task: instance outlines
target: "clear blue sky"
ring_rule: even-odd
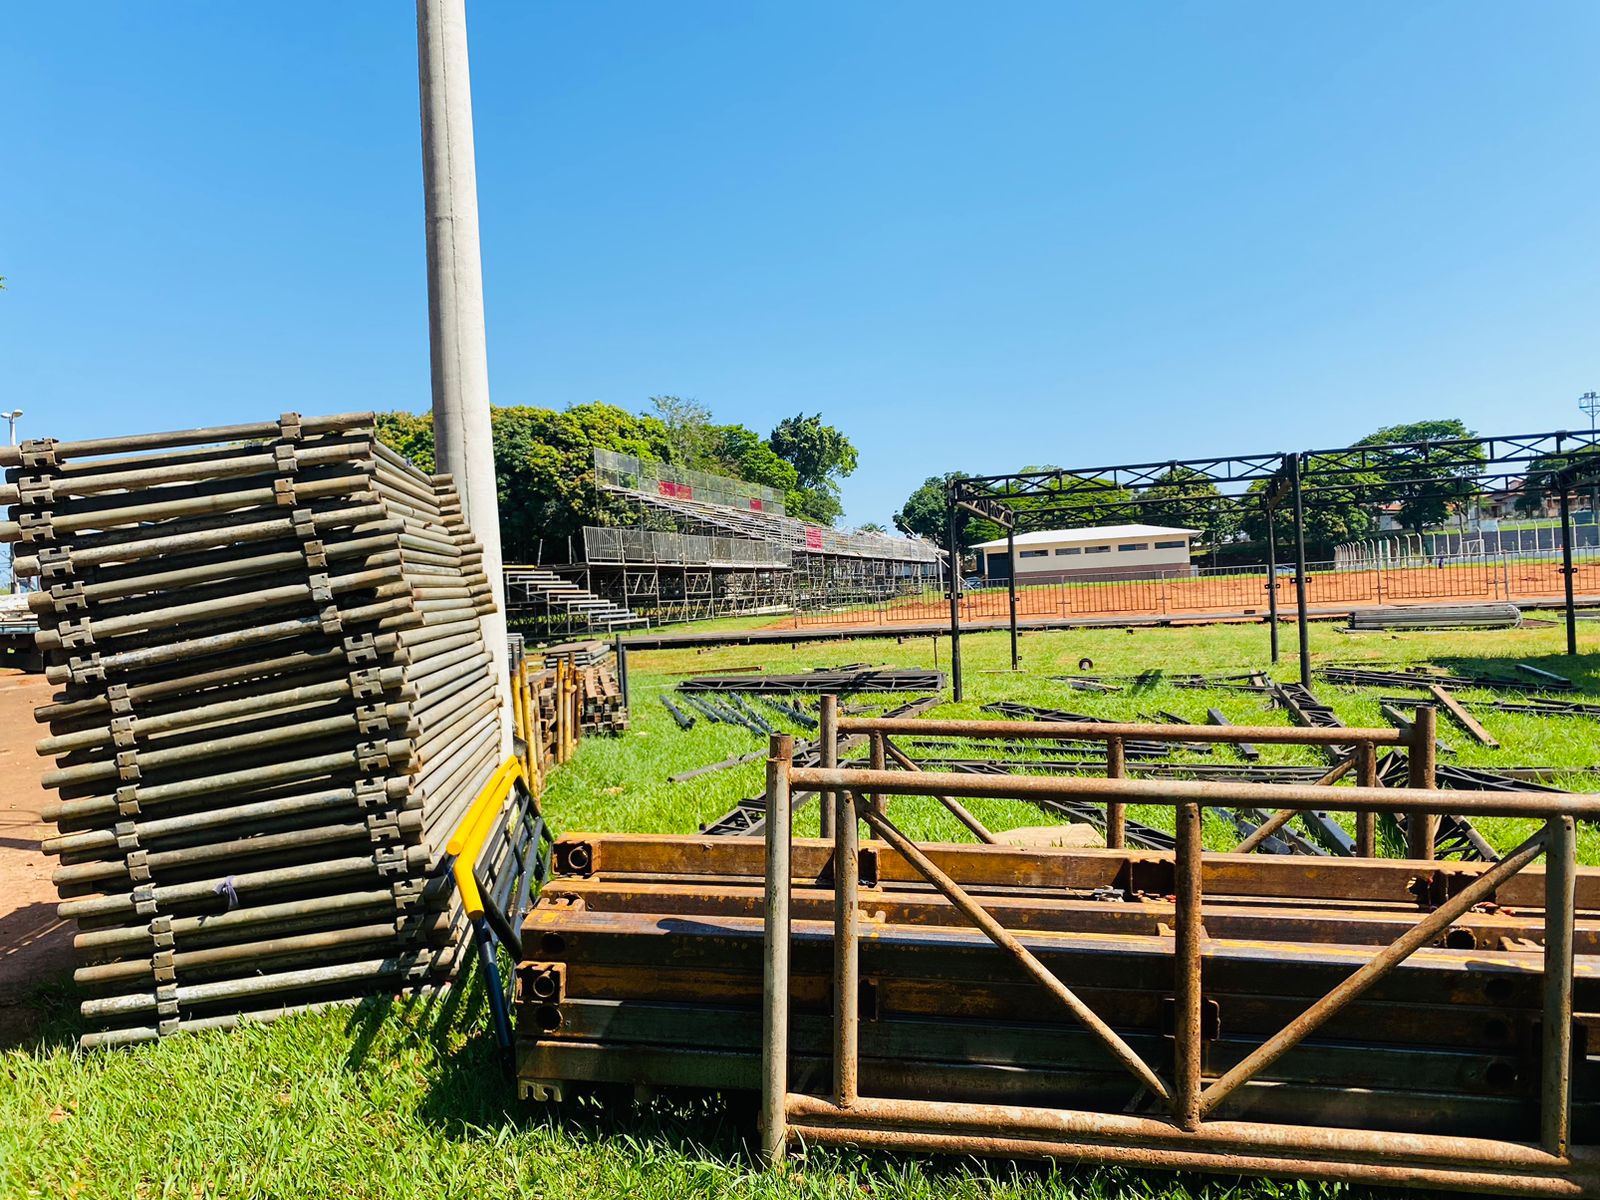
[[[844,488],[849,521],[885,520],[925,475],[1338,445],[1385,423],[1451,414],[1488,433],[1583,425],[1575,396],[1600,384],[1600,5],[1588,2],[1347,4],[563,3],[469,2],[492,387],[496,403],[565,404],[600,399],[638,410],[652,393],[679,393],[765,432],[783,415],[820,409],[860,446],[862,467]],[[315,411],[428,406],[426,313],[413,12],[407,3],[61,3],[8,5],[0,48],[0,406],[24,408],[24,434],[73,437]]]

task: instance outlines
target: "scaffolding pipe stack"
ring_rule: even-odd
[[[49,730],[37,749],[56,763],[42,780],[60,793],[46,815],[59,829],[43,848],[58,857],[59,915],[75,922],[86,1046],[132,1042],[439,980],[453,968],[460,921],[440,858],[450,831],[499,762],[497,690],[479,619],[493,604],[480,556],[449,477],[427,475],[378,442],[370,412],[77,442],[39,440],[0,450],[11,511],[0,536],[15,543],[17,575],[37,577],[38,645],[58,694],[35,714]]]

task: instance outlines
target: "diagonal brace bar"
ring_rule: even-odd
[[[1200,1114],[1203,1119],[1218,1107],[1231,1093],[1282,1057],[1405,959],[1440,936],[1448,926],[1538,857],[1545,847],[1547,833],[1542,829],[1379,953],[1205,1089],[1200,1098]]]
[[[972,813],[951,796],[935,795],[936,799],[962,824],[984,844],[999,844],[999,839]],[[884,735],[882,740],[886,754],[904,770],[921,772],[922,768]]]
[[[861,817],[995,944],[1009,954],[1071,1012],[1085,1026],[1098,1036],[1122,1065],[1163,1102],[1171,1102],[1171,1092],[1168,1086],[1125,1041],[990,914],[938,867],[902,832],[884,816],[868,807],[861,806]]]

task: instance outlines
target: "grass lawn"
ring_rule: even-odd
[[[501,1197],[636,1200],[685,1196],[904,1197],[1232,1197],[1377,1195],[1358,1189],[1009,1164],[811,1153],[782,1178],[756,1171],[742,1152],[752,1101],[675,1097],[619,1108],[554,1112],[517,1103],[495,1068],[481,992],[472,980],[426,1002],[372,1002],[224,1034],[190,1036],[114,1052],[80,1053],[74,1047],[76,998],[62,985],[44,985],[37,998],[54,1017],[42,1044],[0,1052],[0,1197]],[[759,762],[675,786],[666,775],[760,746],[753,733],[704,721],[680,732],[657,698],[683,674],[752,662],[779,671],[856,661],[948,668],[948,642],[923,638],[639,653],[631,656],[634,726],[622,739],[588,739],[546,791],[545,809],[558,829],[690,832],[761,788]],[[1129,675],[1150,669],[1231,673],[1267,665],[1265,630],[1243,626],[1042,632],[1023,636],[1024,674],[1009,673],[1004,633],[963,638],[968,701],[938,712],[973,716],[984,702],[1009,699],[1128,719],[1163,709],[1200,721],[1212,705],[1238,723],[1282,723],[1256,695],[1159,687],[1104,695],[1074,691],[1046,676],[1077,672],[1079,658],[1092,658],[1095,673]],[[1506,668],[1518,660],[1571,676],[1592,701],[1600,692],[1600,664],[1590,655],[1566,659],[1558,627],[1457,634],[1346,634],[1322,623],[1311,629],[1319,661],[1434,661],[1461,670]],[[1504,748],[1486,751],[1441,715],[1440,733],[1461,763],[1584,766],[1600,761],[1600,722],[1479,712]],[[935,802],[895,801],[897,817],[915,837],[969,840]],[[1373,693],[1316,686],[1350,725],[1382,724]],[[973,800],[970,805],[993,829],[1048,820],[1025,805]],[[1484,836],[1503,849],[1521,838],[1529,822],[1483,821]],[[1309,749],[1266,747],[1264,761],[1317,763]],[[1584,827],[1578,848],[1583,862],[1600,863],[1600,835]],[[1205,836],[1213,849],[1232,845],[1234,832],[1213,818]],[[1170,828],[1171,810],[1144,808],[1131,815]],[[1286,630],[1281,679],[1294,671],[1292,632]],[[815,832],[815,805],[801,812],[801,832]]]

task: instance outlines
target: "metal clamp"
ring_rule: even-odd
[[[147,883],[151,881],[152,877],[148,864],[148,856],[146,850],[138,849],[126,855],[126,867],[129,879],[135,883]]]
[[[298,472],[298,460],[296,451],[293,445],[288,443],[280,443],[273,446],[273,451],[276,471],[289,476]]]
[[[390,760],[386,750],[385,742],[367,741],[358,744],[355,751],[358,768],[364,773],[387,770],[390,765]]]
[[[138,762],[138,750],[127,750],[118,752],[115,756],[115,762],[119,779],[126,783],[137,782],[143,777]]]
[[[132,898],[136,913],[141,916],[155,917],[157,906],[154,887],[148,883],[141,883],[132,888]]]
[[[40,548],[36,555],[39,566],[39,576],[46,580],[72,577],[74,573],[72,558],[72,547],[68,546]]]
[[[21,538],[24,542],[53,541],[54,537],[52,513],[48,511],[42,512],[26,512],[19,514],[18,523]]]
[[[325,570],[327,566],[327,557],[324,543],[320,539],[311,538],[303,540],[302,549],[308,568],[315,570]]]
[[[114,717],[132,714],[132,703],[128,688],[126,684],[119,683],[110,685],[104,689],[104,694],[110,705]]]
[[[402,847],[392,847],[378,850],[371,856],[380,876],[387,877],[404,874],[408,871],[406,849]]]
[[[358,807],[363,810],[385,806],[389,803],[385,781],[379,778],[365,778],[355,782],[355,796]]]
[[[320,609],[319,618],[322,630],[326,634],[332,636],[343,632],[342,619],[337,606],[329,605]]]
[[[62,649],[71,649],[80,646],[94,646],[95,640],[89,619],[85,617],[77,621],[60,621],[55,628]]]
[[[82,581],[74,581],[51,585],[48,591],[52,604],[58,612],[86,611],[87,607]]]
[[[349,636],[344,639],[342,645],[348,662],[355,664],[378,661],[378,654],[372,634],[363,634],[358,636]]]
[[[138,788],[134,785],[126,785],[118,788],[115,794],[119,815],[126,818],[139,816],[141,810],[138,798]]]
[[[19,504],[27,505],[48,505],[53,503],[54,497],[53,481],[47,477],[33,476],[20,478],[17,482]]]
[[[68,668],[72,682],[79,685],[105,681],[105,670],[98,652],[93,652],[84,658],[75,657],[68,660]]]
[[[118,849],[125,854],[130,853],[139,849],[139,841],[136,824],[131,821],[118,821],[114,826]]]
[[[114,745],[120,750],[128,750],[135,747],[136,741],[134,729],[134,718],[130,715],[121,715],[113,717],[109,724]]]
[[[275,479],[273,487],[275,501],[277,505],[284,507],[293,507],[297,503],[293,481],[286,479]]]
[[[386,709],[381,705],[364,704],[356,706],[355,715],[359,732],[368,736],[387,733],[390,727]]]
[[[56,447],[59,439],[51,438],[24,440],[19,447],[21,464],[24,468],[33,469],[58,466]]]
[[[325,573],[317,573],[309,576],[307,581],[313,603],[321,605],[331,605],[333,601],[330,576]]]
[[[284,412],[278,419],[280,438],[289,442],[299,441],[303,436],[300,413],[294,412]]]
[[[375,667],[349,672],[349,681],[352,698],[358,701],[370,699],[381,696],[383,692],[380,670]]]

